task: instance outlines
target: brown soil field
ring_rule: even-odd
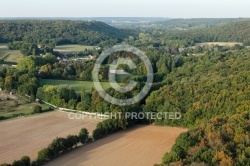
[[[57,137],[66,137],[69,135],[77,135],[81,128],[87,128],[90,133],[96,128],[97,123],[102,120],[97,119],[85,117],[84,119],[79,120],[75,119],[73,120],[68,118],[68,113],[56,111],[55,112],[45,113],[39,115],[22,118],[6,121],[0,123],[0,134],[1,132],[0,141],[0,164],[5,163],[11,163],[15,160],[19,160],[22,157],[26,155],[31,157],[31,159],[36,159],[38,151],[46,147]]]
[[[50,162],[45,166],[53,166],[57,165],[64,166],[152,166],[153,164],[160,163],[162,158],[165,153],[170,151],[175,142],[176,138],[183,132],[188,130],[184,129],[170,127],[148,126],[137,126],[124,131],[122,131],[117,133],[109,136],[90,144],[84,146],[66,154]]]

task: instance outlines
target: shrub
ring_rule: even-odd
[[[18,101],[16,100],[14,100],[12,104],[13,107],[17,107],[18,105]]]
[[[36,105],[35,107],[34,105],[33,113],[41,113],[42,111],[42,107],[38,105]]]
[[[70,150],[74,148],[76,145],[77,147],[77,145],[79,142],[79,137],[75,135],[71,136],[73,135],[69,135],[68,137],[67,135],[67,142],[66,146],[68,150]]]
[[[89,134],[88,136],[89,133],[86,128],[82,128],[84,129],[81,129],[78,136],[80,141],[82,144],[86,144],[87,143],[89,139]]]
[[[30,166],[30,158],[27,156],[22,157],[20,160],[18,160],[13,162],[12,165],[13,166]]]

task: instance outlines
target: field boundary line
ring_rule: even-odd
[[[46,102],[42,100],[40,101],[45,102],[43,103],[47,104],[55,108],[55,109],[59,109],[57,110],[61,112],[74,113],[79,113],[83,115],[89,116],[93,117],[92,116],[105,118],[109,118],[109,116],[107,115],[97,113],[93,113],[84,111],[75,110],[66,108],[58,107],[50,103]]]

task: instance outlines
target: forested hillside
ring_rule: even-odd
[[[172,19],[164,21],[161,21],[154,23],[155,25],[160,27],[163,29],[188,29],[203,28],[207,28],[212,27],[229,23],[241,21],[247,19],[239,18],[196,18],[192,19]]]
[[[175,69],[166,77],[165,81],[166,85],[157,91],[152,92],[150,96],[146,99],[146,104],[143,108],[143,112],[149,112],[153,110],[157,112],[183,112],[182,120],[157,119],[153,122],[158,125],[182,126],[190,128],[190,131],[179,137],[171,152],[166,154],[163,159],[163,165],[167,164],[178,165],[228,165],[250,165],[250,148],[250,131],[249,124],[250,114],[249,116],[250,105],[249,66],[249,62],[250,54],[248,49],[237,50],[218,53],[214,53],[197,56],[192,56],[184,59],[184,66]]]
[[[175,69],[167,76],[164,82],[168,84],[159,90],[152,93],[147,99],[144,107],[144,111],[150,111],[154,110],[158,112],[171,111],[180,111],[184,114],[183,121],[172,121],[161,119],[154,123],[165,125],[183,126],[186,127],[196,126],[218,115],[225,114],[225,113],[231,115],[240,112],[249,111],[250,107],[250,93],[249,78],[250,72],[248,67],[250,64],[249,60],[250,56],[249,50],[245,49],[244,50],[232,51],[207,55],[186,58],[183,66]]]
[[[138,19],[134,18],[136,19],[127,19],[130,21],[123,21],[126,19],[122,19],[124,20],[115,19],[113,19],[117,21],[108,22],[106,23],[110,23],[113,26],[120,28],[135,29],[142,31],[157,33],[157,31],[164,32],[171,30],[186,30],[204,28],[208,28],[212,27],[226,24],[245,20],[250,20],[247,18],[200,18],[184,19],[158,18],[153,19],[147,18],[141,19],[140,17],[141,21],[134,21]],[[106,22],[105,20],[102,21]]]
[[[186,31],[180,31],[168,32],[164,35],[169,39],[180,40],[193,40],[195,44],[196,43],[205,42],[244,42],[245,45],[250,45],[250,21],[240,21],[228,24],[209,28],[198,29]]]
[[[163,158],[163,165],[171,163],[170,165],[176,165],[180,166],[184,165],[203,166],[214,166],[218,165],[223,166],[245,166],[250,165],[250,134],[249,136],[250,128],[250,120],[249,122],[250,115],[249,111],[241,113],[237,113],[231,116],[224,114],[216,117],[203,124],[199,127],[193,129],[188,132],[183,134],[176,140],[176,144],[174,145],[171,152],[166,154]]]
[[[15,41],[23,41],[31,43],[42,44],[53,43],[57,45],[64,44],[70,44],[74,43],[78,44],[95,45],[100,43],[109,42],[119,42],[128,35],[128,32],[124,30],[120,30],[101,22],[95,21],[60,21],[26,20],[5,21],[1,20],[0,23],[0,43],[5,43]]]

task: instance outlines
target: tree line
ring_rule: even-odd
[[[92,141],[92,139],[93,138],[89,137],[89,133],[87,129],[86,128],[82,128],[84,129],[81,129],[78,135],[68,135],[67,138],[57,138],[52,141],[47,147],[39,151],[38,154],[37,159],[33,161],[32,162],[28,156],[25,156],[20,159],[21,160],[16,160],[11,164],[7,164],[5,163],[0,165],[3,166],[39,166],[43,165],[48,162],[64,153],[69,151],[77,147],[79,144],[80,142],[83,146],[84,145]]]

